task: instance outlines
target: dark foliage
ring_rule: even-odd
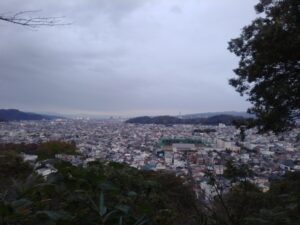
[[[213,133],[217,131],[215,129],[207,128],[205,129],[195,129],[193,130],[193,134],[200,133]]]
[[[279,180],[273,181],[269,191],[264,193],[253,184],[249,182],[248,178],[254,176],[248,166],[236,164],[230,160],[226,165],[225,177],[230,181],[227,185],[228,191],[224,192],[224,187],[218,183],[220,179],[212,175],[208,177],[210,184],[215,188],[217,195],[209,201],[198,202],[190,185],[186,184],[186,181],[171,174],[162,172],[139,171],[126,165],[110,162],[92,162],[86,168],[73,166],[69,163],[56,160],[52,160],[52,165],[59,171],[50,175],[46,179],[38,176],[28,164],[23,162],[18,153],[21,147],[13,145],[15,150],[0,151],[0,225],[37,224],[64,225],[117,224],[123,225],[128,224],[140,225],[144,224],[179,225],[263,225],[296,225],[300,220],[300,173],[291,173]],[[38,145],[37,149],[44,149]]]
[[[208,217],[208,224],[237,225],[294,225],[299,224],[300,218],[300,172],[289,173],[287,174],[279,180],[272,181],[269,191],[263,192],[254,184],[249,181],[249,178],[254,175],[247,165],[239,165],[235,164],[231,161],[229,161],[224,175],[230,180],[229,191],[225,192],[222,191],[224,186],[220,185],[218,178],[210,174],[208,176],[210,180],[210,184],[215,188],[217,195],[204,208]]]
[[[57,160],[51,162],[58,171],[44,179],[34,174],[33,170],[27,164],[22,161],[17,152],[11,151],[7,152],[1,151],[0,154],[6,162],[0,172],[1,182],[7,184],[0,189],[0,224],[6,225],[29,224],[61,224],[66,225],[71,224],[75,225],[104,224],[133,224],[138,225],[147,224],[178,225],[185,224],[189,225],[198,224],[203,216],[200,212],[193,191],[189,185],[183,185],[184,181],[172,174],[164,173],[140,171],[134,168],[116,163],[105,163],[95,162],[91,163],[85,168],[72,166],[71,164]]]
[[[22,179],[26,178],[29,174],[33,172],[33,171],[32,167],[28,164],[23,162],[23,160],[21,156],[15,152],[13,151],[8,150],[4,151],[0,151],[0,190],[1,190],[11,184],[13,179]]]
[[[265,15],[256,19],[248,26],[244,27],[241,36],[229,42],[229,50],[235,54],[240,58],[239,67],[234,71],[238,77],[230,80],[230,84],[235,87],[241,95],[245,94],[249,96],[249,100],[254,106],[247,111],[256,115],[255,124],[261,132],[270,131],[280,132],[291,128],[295,125],[295,121],[300,118],[300,5],[299,1],[293,0],[260,0],[260,3],[256,5],[256,11]]]
[[[38,156],[39,160],[54,158],[56,154],[60,154],[62,153],[71,155],[75,155],[77,154],[76,150],[76,146],[74,143],[70,143],[59,141],[48,141],[48,142],[37,144],[31,143],[33,144],[0,144],[0,152],[9,150],[9,151],[18,153],[33,154]]]

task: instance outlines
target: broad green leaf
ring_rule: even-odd
[[[107,213],[107,209],[104,204],[104,194],[101,190],[99,201],[99,207],[100,213],[99,211],[100,215],[101,216],[103,216]]]
[[[122,205],[124,204],[120,205],[117,205],[115,208],[121,211],[126,214],[128,214],[130,209],[130,207],[126,205]]]
[[[122,215],[119,219],[119,225],[122,225],[123,223],[123,219]]]

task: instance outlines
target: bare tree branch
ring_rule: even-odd
[[[51,26],[66,25],[70,25],[70,23],[64,23],[63,21],[63,17],[46,17],[32,16],[32,14],[40,12],[40,10],[35,10],[31,11],[23,11],[16,13],[12,15],[0,15],[0,21],[3,21],[12,23],[33,28],[41,26]]]

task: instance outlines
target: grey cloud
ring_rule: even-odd
[[[242,1],[234,0],[184,0],[112,0],[70,1],[9,0],[0,2],[0,7],[3,12],[14,12],[23,10],[42,9],[41,15],[66,16],[65,20],[74,22],[70,26],[30,29],[0,22],[0,108],[10,107],[33,111],[81,112],[97,114],[118,114],[129,115],[170,113],[170,114],[225,110],[245,110],[249,104],[228,85],[228,79],[233,76],[232,69],[237,65],[237,59],[226,50],[229,39],[238,36],[242,27],[256,17],[253,8],[255,0]]]
[[[182,9],[177,5],[173,5],[175,6],[172,6],[170,10],[171,10],[171,12],[175,13],[179,13],[179,15],[182,11]]]

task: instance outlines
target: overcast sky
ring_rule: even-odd
[[[32,29],[0,21],[0,108],[17,108],[25,111],[75,114],[80,113],[95,115],[116,115],[129,116],[169,114],[173,115],[189,113],[226,111],[230,110],[245,111],[249,104],[228,83],[228,79],[234,76],[232,71],[237,65],[238,59],[227,50],[228,41],[232,38],[239,36],[242,27],[250,23],[256,16],[253,7],[258,0],[85,0],[0,0],[1,13],[13,13],[26,10],[43,10],[35,16],[64,16],[64,22],[72,22],[72,25]]]

